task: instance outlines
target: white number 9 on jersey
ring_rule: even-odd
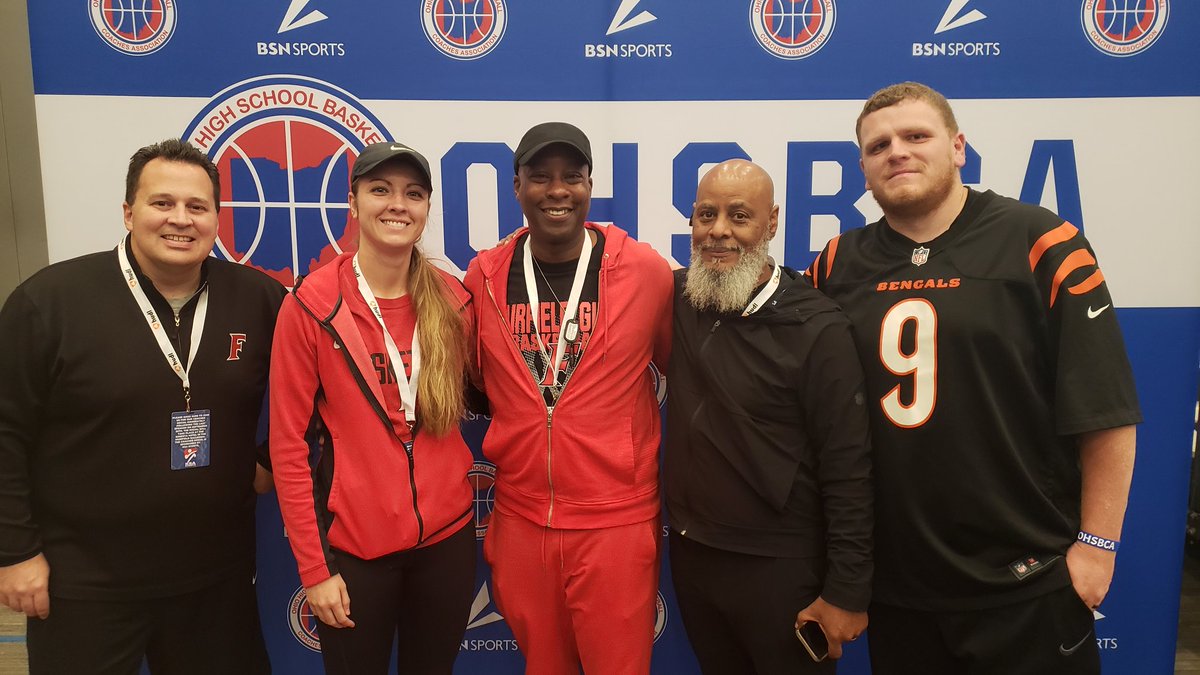
[[[882,410],[889,420],[898,427],[911,428],[920,426],[927,422],[935,409],[937,394],[937,315],[932,303],[922,298],[914,298],[901,301],[889,309],[882,319],[880,331],[879,351],[881,363],[892,373],[901,377],[912,376],[912,400],[906,404],[901,399],[899,383],[881,399]],[[911,351],[905,352],[902,346],[902,339],[908,323],[913,323],[914,337]]]

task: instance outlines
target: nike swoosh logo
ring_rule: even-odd
[[[1096,310],[1094,310],[1089,306],[1087,311],[1087,315],[1089,319],[1093,319],[1101,314],[1111,306],[1110,304],[1107,304]]]
[[[406,146],[401,145],[397,144],[393,144],[390,149],[393,151],[411,151],[411,149]]]
[[[1060,644],[1059,649],[1060,654],[1066,656],[1070,656],[1076,652],[1092,635],[1092,631],[1090,629],[1087,634],[1076,644],[1070,648]]]

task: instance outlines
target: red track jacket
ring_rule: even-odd
[[[418,429],[410,455],[403,446],[410,434],[401,414],[387,411],[378,378],[353,314],[361,314],[374,324],[370,311],[350,282],[342,283],[342,267],[350,267],[352,254],[344,254],[299,282],[280,310],[272,353],[270,397],[270,452],[281,511],[303,584],[308,587],[338,573],[329,546],[366,559],[437,542],[454,533],[469,519],[473,494],[466,477],[473,458],[457,429],[440,439]],[[469,312],[469,297],[456,279],[443,273],[456,298]],[[310,459],[310,440],[315,436],[317,450]],[[382,343],[382,337],[370,339],[366,344]]]
[[[497,465],[495,507],[548,527],[583,530],[647,521],[659,512],[658,456],[661,427],[658,405],[649,368],[651,361],[664,373],[670,348],[672,277],[668,264],[649,245],[638,242],[616,227],[586,224],[606,237],[599,281],[599,319],[582,358],[552,412],[546,407],[531,373],[515,346],[505,314],[509,270],[514,250],[525,230],[503,245],[481,253],[469,266],[464,282],[474,299],[478,369],[494,415],[483,444],[484,454]]]

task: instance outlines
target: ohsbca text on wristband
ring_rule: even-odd
[[[1088,545],[1108,551],[1115,552],[1119,549],[1119,541],[1104,538],[1084,531],[1080,531],[1077,536],[1077,540]]]

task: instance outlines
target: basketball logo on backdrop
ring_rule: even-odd
[[[750,0],[750,23],[752,32],[761,46],[774,56],[785,59],[802,59],[812,55],[826,44],[834,28],[836,16],[834,0]]]
[[[665,376],[653,362],[648,365],[649,375],[658,405],[661,409],[665,404],[667,395],[666,380]]]
[[[1169,13],[1169,0],[1084,0],[1082,4],[1082,23],[1086,37],[1098,50],[1109,55],[1121,57],[1134,55],[1148,49],[1161,35],[1167,22]]]
[[[446,55],[459,60],[470,60],[482,57],[494,49],[503,37],[507,22],[507,11],[503,0],[423,0],[421,5],[424,30],[432,45]]]
[[[114,49],[123,53],[136,56],[146,55],[161,49],[174,34],[177,16],[174,0],[89,0],[89,11],[92,25],[99,37]]]
[[[655,603],[656,613],[653,636],[653,641],[657,642],[665,630],[668,618],[667,610],[664,598],[661,592],[656,593],[656,601]]]
[[[473,504],[474,522],[477,539],[482,540],[485,536],[489,526],[494,506],[494,491],[496,468],[494,464],[484,461],[475,461],[467,474],[473,492]]]
[[[362,148],[371,143],[392,140],[377,118],[349,93],[324,81],[300,76],[270,75],[238,82],[213,97],[185,131],[182,137],[205,152],[218,166],[222,179],[218,234],[214,250],[218,257],[259,269],[289,288],[300,277],[325,264],[353,245],[358,232],[347,203],[351,167]]]
[[[317,652],[321,651],[319,636],[317,630],[317,618],[307,602],[306,593],[302,585],[293,594],[288,604],[288,624],[291,631],[296,640],[309,649]]]

